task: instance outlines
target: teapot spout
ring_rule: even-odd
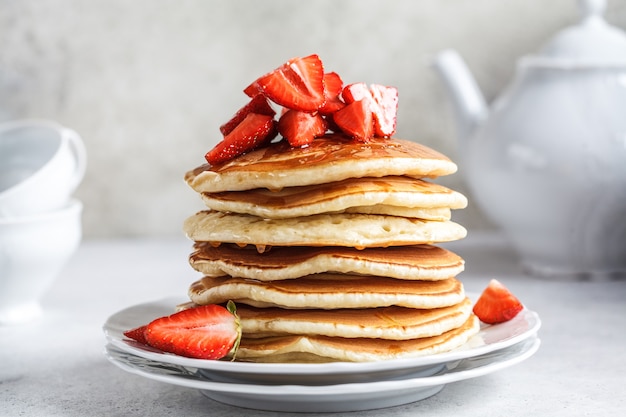
[[[478,87],[466,64],[457,52],[453,50],[443,50],[436,57],[433,64],[434,68],[441,78],[452,101],[456,120],[457,134],[460,144],[466,142],[478,125],[481,125],[488,116],[488,109],[484,97]]]

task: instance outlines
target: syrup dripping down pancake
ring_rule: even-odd
[[[464,268],[464,260],[454,253],[438,246],[424,245],[401,246],[384,248],[371,248],[359,250],[347,247],[272,247],[261,253],[253,246],[240,247],[229,244],[222,244],[216,247],[208,243],[196,243],[194,252],[188,257],[192,267],[206,276],[215,277],[226,275],[267,281],[296,278],[317,273],[334,272],[350,274],[375,275],[408,280],[433,280],[446,279],[462,272]]]

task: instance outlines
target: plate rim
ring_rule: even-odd
[[[209,360],[189,358],[162,352],[136,343],[124,337],[113,325],[115,321],[135,310],[162,306],[175,306],[186,301],[180,297],[167,297],[133,305],[116,312],[109,316],[102,327],[103,331],[108,342],[128,353],[150,360],[165,363],[210,371],[237,374],[245,373],[249,374],[300,375],[326,375],[390,371],[398,369],[417,368],[436,365],[464,359],[500,350],[514,345],[536,334],[542,325],[541,319],[537,313],[525,307],[515,318],[508,322],[497,325],[485,325],[481,323],[481,329],[476,337],[483,337],[491,328],[500,329],[504,326],[510,326],[521,320],[525,319],[530,322],[530,326],[520,333],[499,342],[472,347],[461,347],[448,352],[412,358],[404,358],[371,362],[292,363],[279,364],[273,363],[238,362]],[[471,293],[466,293],[470,298],[477,297]],[[146,323],[136,323],[137,327]]]
[[[455,372],[454,369],[437,375],[425,376],[403,379],[394,379],[357,383],[353,382],[342,384],[318,385],[297,385],[293,384],[275,385],[269,385],[234,383],[206,380],[200,377],[186,378],[174,375],[155,374],[120,362],[111,356],[107,346],[105,349],[105,354],[110,362],[128,372],[154,380],[195,389],[234,394],[252,394],[273,397],[279,397],[287,395],[310,396],[339,396],[354,393],[366,394],[374,392],[378,393],[401,390],[408,390],[438,386],[461,381],[486,375],[517,364],[534,355],[538,350],[541,344],[541,340],[537,335],[501,350],[506,351],[522,343],[526,344],[521,350],[504,359],[493,361],[464,370]],[[502,354],[494,355],[492,359],[498,359]],[[132,356],[138,356],[131,353],[122,351],[122,352]],[[156,362],[146,358],[138,357],[141,359]],[[115,345],[109,344],[116,349]]]

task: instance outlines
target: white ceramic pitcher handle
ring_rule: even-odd
[[[84,177],[86,171],[87,159],[87,153],[82,138],[73,130],[69,128],[63,127],[62,135],[68,140],[68,143],[74,155],[76,164],[75,170],[72,179],[71,187],[72,191],[76,189]]]

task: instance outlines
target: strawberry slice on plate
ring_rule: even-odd
[[[241,337],[241,328],[234,304],[230,301],[226,307],[214,304],[195,307],[180,311],[169,316],[158,318],[148,324],[144,332],[144,336],[148,345],[166,352],[172,353],[182,356],[201,359],[220,359],[235,353]]]
[[[475,304],[473,308],[474,314],[483,322],[489,324],[495,324],[505,322],[514,318],[523,308],[523,304],[505,286],[493,278],[484,290]]]
[[[320,113],[311,113],[294,110],[287,110],[280,118],[278,122],[278,131],[282,136],[286,138],[290,145],[294,147],[303,146],[309,144],[317,137],[323,136],[327,130],[327,126],[326,122]]]
[[[123,333],[125,336],[138,342],[142,344],[147,344],[147,342],[145,338],[145,331],[147,327],[147,325],[143,325],[136,328],[131,329],[124,332]]]
[[[351,103],[333,114],[333,122],[343,133],[359,141],[366,141],[372,137],[373,133],[373,117],[367,99],[363,99]]]
[[[262,146],[270,142],[276,135],[275,121],[272,116],[253,113],[249,113],[242,121],[211,150],[205,155],[206,161],[213,165],[230,160],[240,155]]]
[[[316,111],[325,104],[324,87],[324,70],[322,62],[318,55],[314,54],[303,58],[298,57],[290,60],[271,72],[260,77],[243,91],[250,97],[260,93],[264,95],[273,102],[289,109],[312,112]]]
[[[260,94],[257,94],[244,106],[237,111],[230,120],[223,124],[220,128],[221,133],[225,136],[229,134],[233,129],[243,121],[248,114],[252,113],[274,116],[275,112],[268,102],[266,97]]]

